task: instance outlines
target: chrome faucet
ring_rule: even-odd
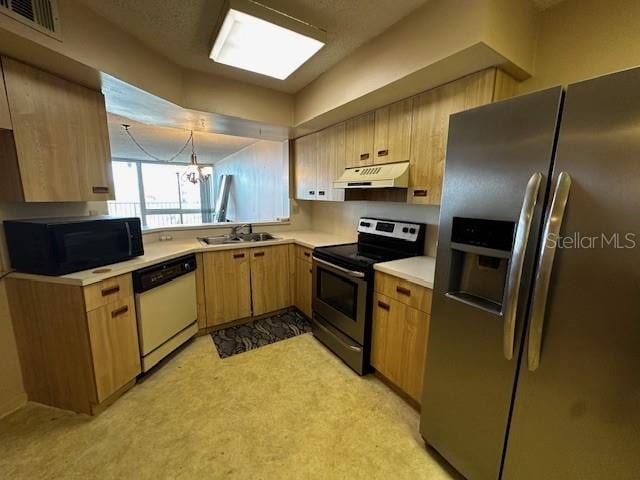
[[[249,227],[248,228],[248,233],[251,234],[253,233],[252,225],[249,223],[245,224],[244,224],[237,226],[232,227],[230,237],[236,239],[240,237],[238,237],[238,233],[241,229]]]

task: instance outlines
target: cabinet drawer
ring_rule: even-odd
[[[90,285],[84,288],[84,295],[86,311],[90,311],[115,301],[121,301],[128,298],[133,295],[133,290],[131,277],[130,273],[116,277],[110,278],[98,283]]]
[[[312,249],[307,248],[302,246],[297,245],[295,246],[296,250],[296,257],[300,259],[308,262],[312,262]]]
[[[124,299],[113,301],[87,313],[87,319],[97,396],[98,402],[102,402],[137,376],[141,372],[137,328],[133,297],[130,296]]]
[[[421,311],[426,313],[430,313],[432,300],[432,291],[429,289],[391,275],[379,272],[376,272],[375,281],[375,291]]]

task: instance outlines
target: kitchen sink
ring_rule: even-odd
[[[253,242],[259,242],[277,239],[273,235],[267,232],[254,232],[256,233],[241,234],[234,236],[228,235],[230,234],[202,237],[198,237],[198,240],[208,245],[235,244]]]

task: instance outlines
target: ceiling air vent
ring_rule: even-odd
[[[56,0],[0,0],[0,13],[7,15],[14,19],[39,31],[60,40],[60,25]]]

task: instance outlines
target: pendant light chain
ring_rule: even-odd
[[[194,155],[193,138],[193,131],[190,131],[190,135],[185,143],[181,149],[177,153],[167,160],[159,158],[148,151],[136,140],[132,134],[129,129],[130,125],[126,124],[122,124],[125,131],[134,144],[146,155],[152,159],[159,162],[166,162],[168,163],[173,161],[182,154],[187,147],[191,142],[192,150],[192,156]]]

